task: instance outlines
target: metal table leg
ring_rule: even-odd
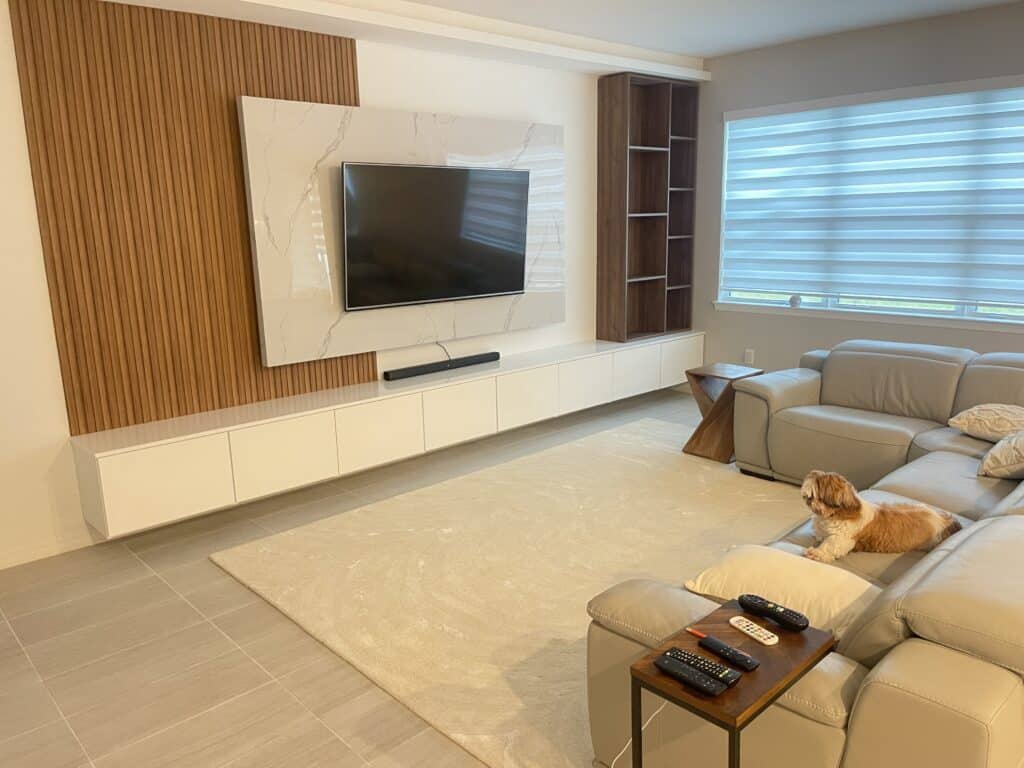
[[[729,768],[740,768],[740,731],[738,730],[729,730],[728,749],[728,764]]]
[[[631,732],[632,768],[642,768],[643,758],[642,733],[641,686],[637,679],[631,678]]]

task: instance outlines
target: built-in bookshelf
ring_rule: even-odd
[[[625,341],[643,336],[691,329],[692,315],[693,252],[698,84],[622,72],[599,79],[598,166],[598,218],[597,333],[600,340]]]

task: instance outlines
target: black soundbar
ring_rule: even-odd
[[[501,358],[497,351],[460,357],[385,371],[382,376],[386,381],[391,381],[479,364],[497,361]]]

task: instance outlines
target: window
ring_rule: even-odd
[[[727,119],[719,301],[725,302],[1024,322],[1024,87],[882,101],[765,116]]]

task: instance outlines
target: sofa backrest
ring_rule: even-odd
[[[869,340],[851,340],[839,344],[831,350],[822,368],[821,403],[929,420],[944,423],[950,418],[961,374],[977,353],[967,349]]]
[[[979,404],[993,403],[1012,404],[1024,406],[1024,353],[990,353],[978,356],[971,361],[962,374],[953,408],[953,415]]]
[[[845,632],[839,646],[839,652],[870,667],[907,637],[916,636],[956,649],[1019,673],[1024,672],[1024,570],[1020,566],[1020,552],[1024,544],[1024,516],[1007,516],[978,522],[945,541],[880,593],[873,603],[854,620]]]

